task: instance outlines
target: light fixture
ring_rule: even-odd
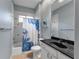
[[[22,20],[27,16],[19,15],[19,21],[20,23],[24,21]]]
[[[19,18],[25,18],[27,16],[19,15]]]
[[[33,17],[31,16],[26,16],[26,18],[32,18],[33,20]]]
[[[60,3],[61,3],[65,0],[58,0],[59,2]]]
[[[23,18],[19,18],[19,21],[20,23],[23,22]]]

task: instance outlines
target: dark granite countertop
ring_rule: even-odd
[[[61,48],[55,45],[56,44],[52,44],[49,42],[58,42],[60,40],[58,39],[44,39],[46,40],[41,40],[42,42],[54,48],[64,54],[68,56],[73,59],[74,59],[74,43],[73,45],[74,42],[67,41],[63,40],[64,41],[63,44],[68,48]]]

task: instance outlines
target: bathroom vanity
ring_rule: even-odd
[[[74,42],[64,41],[65,40],[52,39],[48,39],[46,40],[42,40],[40,41],[40,45],[42,48],[41,52],[42,54],[42,58],[45,59],[74,59]],[[63,41],[60,43],[58,42]]]

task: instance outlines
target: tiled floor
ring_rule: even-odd
[[[27,56],[27,55],[30,51],[24,53],[23,54],[22,49],[23,48],[19,47],[14,48],[13,46],[12,51],[12,55],[11,59],[28,59]]]
[[[23,52],[21,51],[21,47],[16,47],[18,48],[13,48],[12,51],[12,55],[11,59],[29,59],[29,57],[32,57],[30,59],[34,59],[32,58],[33,54],[32,51]],[[43,58],[39,58],[37,59],[41,59]]]
[[[12,59],[25,59],[32,58],[32,54],[33,55],[31,51],[29,51],[18,55],[14,55],[13,54]]]
[[[15,55],[17,56],[12,56],[12,59],[25,59],[27,58],[23,55]]]

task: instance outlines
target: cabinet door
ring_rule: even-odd
[[[48,52],[44,49],[42,47],[41,53],[42,59],[49,59],[48,56]]]
[[[58,59],[71,59],[71,58],[59,52],[58,53]]]
[[[49,46],[45,44],[42,42],[40,42],[40,46],[42,47],[42,53],[41,51],[43,59],[57,59],[57,51]]]
[[[55,57],[51,54],[50,53],[49,59],[58,59]]]
[[[53,48],[49,46],[42,42],[40,42],[40,46],[45,50],[47,51],[45,52],[49,52],[49,54],[54,56],[55,58],[57,55],[57,50],[56,50]]]
[[[52,59],[56,59],[56,58],[52,56]]]

